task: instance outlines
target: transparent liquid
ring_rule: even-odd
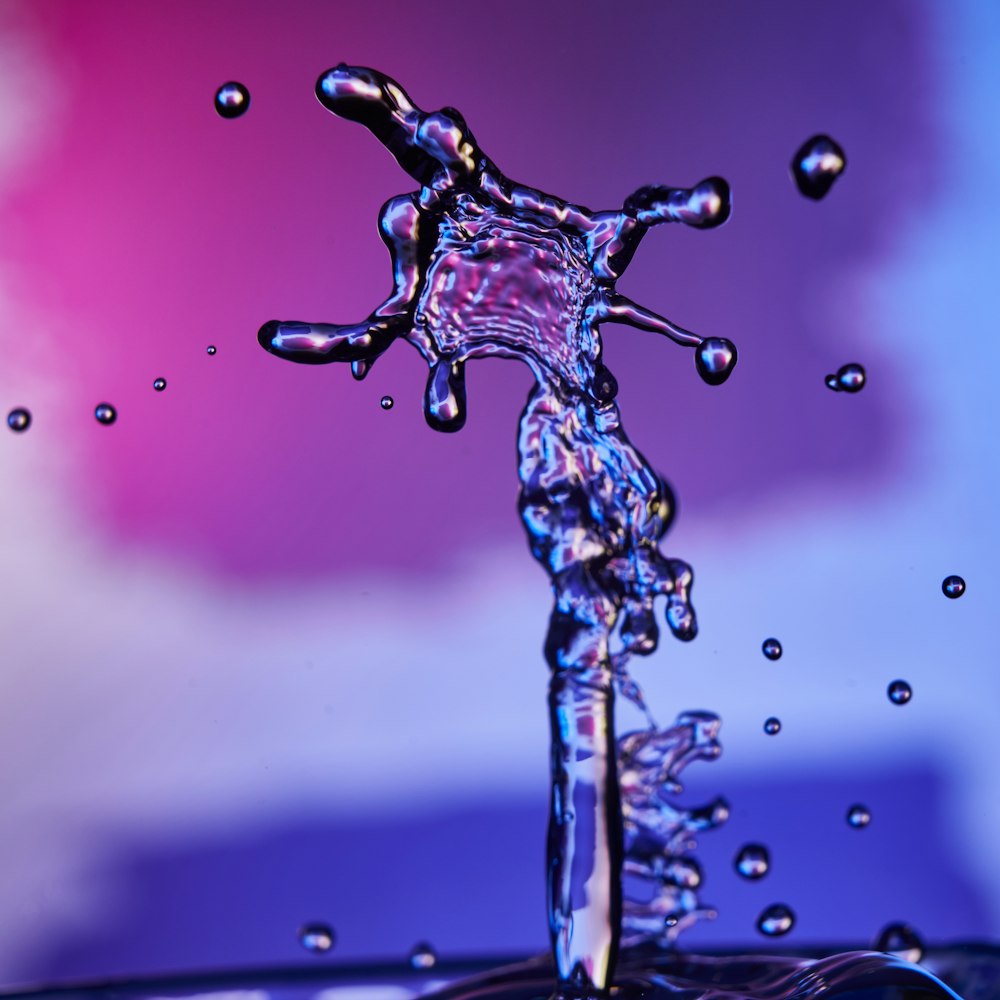
[[[764,949],[752,955],[685,956],[651,947],[624,950],[612,996],[627,998],[663,996],[678,1000],[783,1000],[787,998],[850,997],[860,1000],[925,1000],[961,996],[969,1000],[997,997],[1000,986],[1000,949],[978,944],[928,950],[921,958],[928,971],[917,970],[895,957],[868,952],[846,952],[831,958],[803,952],[784,957]],[[224,972],[71,985],[55,988],[1,994],[9,1000],[150,1000],[169,997],[178,1000],[410,1000],[428,996],[440,1000],[536,1000],[550,994],[553,971],[548,955],[525,960],[485,960],[390,963],[255,969],[250,972]]]
[[[417,348],[429,367],[423,410],[432,429],[459,431],[466,421],[465,364],[474,358],[499,357],[524,361],[536,376],[518,432],[519,509],[532,554],[550,577],[554,603],[543,651],[550,670],[549,702],[552,786],[547,858],[548,910],[557,992],[569,996],[599,995],[608,990],[645,995],[800,997],[842,993],[863,984],[926,988],[928,995],[952,995],[921,970],[889,955],[843,955],[812,965],[774,960],[680,958],[669,949],[682,929],[710,910],[699,902],[700,869],[690,852],[693,834],[723,823],[729,810],[721,798],[700,809],[681,809],[672,800],[685,764],[719,755],[719,719],[707,712],[685,712],[671,728],[659,729],[627,668],[629,657],[655,651],[660,633],[653,602],[665,598],[665,623],[676,638],[687,642],[697,635],[690,566],[658,550],[675,512],[671,491],[626,436],[616,404],[617,382],[602,362],[601,323],[620,323],[660,334],[693,351],[696,372],[709,385],[723,384],[737,363],[737,349],[725,338],[701,338],[615,291],[648,228],[668,221],[709,229],[728,219],[731,199],[726,181],[712,177],[689,189],[647,186],[627,197],[622,208],[597,213],[511,181],[482,153],[459,111],[422,112],[395,82],[374,70],[340,65],[319,77],[316,95],[330,112],[365,125],[420,185],[419,191],[389,199],[379,217],[380,232],[392,258],[393,290],[360,324],[270,320],[258,332],[261,346],[279,357],[308,364],[344,362],[360,380],[398,338]],[[553,972],[539,961],[481,983],[454,987],[449,996],[537,996]],[[814,198],[844,169],[842,150],[802,149],[796,176]],[[619,692],[649,716],[649,728],[616,740],[614,706]],[[760,915],[761,933],[778,936],[792,927],[795,914],[777,902]],[[864,378],[845,365],[834,388],[857,392]],[[777,660],[781,643],[768,639],[763,654]]]

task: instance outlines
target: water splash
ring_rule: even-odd
[[[678,778],[685,767],[695,760],[714,760],[722,753],[718,735],[722,720],[709,712],[687,712],[680,715],[673,726],[666,729],[651,728],[627,734],[619,740],[619,777],[624,835],[624,864],[625,888],[622,916],[622,941],[629,946],[645,940],[669,946],[682,931],[701,916],[714,916],[714,910],[699,903],[696,890],[701,886],[702,872],[696,860],[687,853],[695,848],[694,834],[720,826],[729,816],[729,804],[720,797],[701,807],[681,807],[671,799],[684,790]]]
[[[582,991],[608,986],[620,935],[622,836],[613,712],[615,684],[627,688],[626,659],[632,654],[649,655],[659,641],[653,601],[665,597],[667,627],[682,641],[694,638],[698,628],[689,595],[693,577],[688,564],[663,556],[657,545],[673,518],[674,504],[667,486],[626,437],[614,399],[618,384],[602,361],[601,325],[616,323],[654,332],[695,351],[695,369],[709,385],[724,383],[738,361],[735,346],[723,338],[704,339],[618,293],[615,286],[651,226],[674,221],[701,229],[721,225],[731,213],[727,182],[712,177],[689,189],[650,185],[631,194],[620,209],[596,212],[508,180],[481,150],[460,113],[451,107],[428,113],[418,109],[395,81],[372,69],[339,65],[318,78],[316,96],[327,110],[366,126],[420,185],[420,191],[389,199],[379,217],[379,231],[391,255],[393,291],[367,318],[353,325],[270,320],[258,333],[262,347],[284,359],[308,363],[346,362],[360,380],[397,338],[410,342],[429,365],[423,408],[428,425],[439,431],[456,432],[466,421],[465,363],[475,358],[513,358],[528,364],[536,380],[521,418],[519,436],[519,509],[533,555],[550,575],[555,600],[544,651],[552,673],[549,692],[553,775],[548,848],[548,889],[550,932],[560,981]],[[612,654],[613,637],[623,648]]]
[[[957,994],[928,971],[911,964],[898,955],[860,951],[816,959],[768,956],[701,957],[650,947],[626,949],[620,961],[613,994],[617,1000],[825,1000],[836,997],[875,1000],[959,1000]],[[422,996],[427,1000],[535,1000],[545,995],[551,972],[545,959],[537,959],[485,973]],[[987,973],[985,981],[991,988],[996,981]]]
[[[704,910],[696,898],[702,872],[689,852],[693,833],[715,827],[729,816],[724,800],[685,810],[668,798],[681,789],[677,777],[686,762],[717,757],[719,719],[708,713],[685,713],[667,730],[658,729],[627,666],[630,656],[653,653],[660,637],[653,602],[665,598],[665,623],[676,638],[687,642],[697,635],[690,566],[659,552],[676,507],[670,489],[626,437],[616,404],[618,382],[602,361],[601,325],[618,323],[653,332],[693,350],[696,373],[710,386],[724,383],[738,362],[735,346],[726,339],[699,337],[615,290],[649,227],[673,221],[705,230],[723,224],[731,213],[729,185],[715,176],[687,189],[650,184],[626,198],[621,208],[595,212],[509,180],[483,153],[460,113],[451,107],[428,113],[415,106],[399,84],[375,70],[340,65],[320,76],[315,93],[325,109],[367,127],[420,186],[418,191],[393,197],[381,208],[379,230],[390,256],[394,284],[389,297],[357,324],[269,320],[257,333],[262,348],[284,359],[308,364],[347,363],[360,381],[396,340],[408,341],[429,365],[422,409],[432,429],[454,433],[467,421],[465,365],[471,359],[496,357],[523,361],[536,377],[518,426],[519,510],[532,553],[550,577],[554,600],[544,651],[551,673],[549,692],[552,774],[547,862],[548,912],[558,995],[577,998],[607,994],[623,934],[628,948],[614,988],[632,998],[654,994],[710,998],[838,995],[858,983],[916,985],[934,996],[954,996],[929,976],[889,956],[860,953],[814,963],[788,960],[666,960],[663,947]],[[502,973],[479,986],[464,984],[439,996],[491,996],[502,986],[505,997],[537,996],[544,963],[526,963],[524,980]],[[615,693],[635,703],[649,717],[650,727],[615,740]],[[799,164],[815,190],[832,183],[829,155],[805,152]],[[765,934],[786,933],[795,921],[790,909],[777,903],[760,916]],[[631,880],[623,899],[622,872]]]

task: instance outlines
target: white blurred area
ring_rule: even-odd
[[[474,552],[455,576],[420,587],[381,577],[300,589],[237,589],[140,550],[110,552],[94,539],[65,487],[75,458],[51,445],[29,450],[4,429],[0,518],[5,584],[0,609],[3,692],[0,713],[1,968],[41,934],[63,934],[113,908],[115,887],[88,880],[109,829],[169,837],[171,831],[227,827],[302,808],[356,812],[425,810],[471,794],[545,794],[548,741],[542,643],[549,607],[548,583],[525,549]],[[659,652],[634,670],[661,721],[686,708],[708,708],[724,717],[725,758],[716,766],[719,785],[740,774],[835,767],[844,762],[934,755],[950,773],[957,844],[990,887],[994,923],[983,934],[1000,934],[1000,787],[994,611],[1000,605],[996,377],[999,368],[996,208],[986,199],[1000,187],[1000,137],[995,128],[1000,71],[971,45],[972,58],[943,65],[952,137],[968,175],[953,178],[928,215],[915,210],[887,273],[842,275],[844,322],[859,308],[877,314],[876,326],[913,373],[910,388],[923,419],[903,485],[858,507],[801,494],[736,532],[686,515],[664,547],[696,566],[695,600],[703,634],[685,647],[664,636]],[[41,85],[50,69],[6,7],[0,9],[0,185],[29,164],[57,110]],[[1000,30],[1000,8],[980,4],[941,17],[942,51],[962,53],[966,35]],[[44,327],[44,315],[15,296],[16,265],[0,261],[0,328]],[[901,710],[888,704],[884,687],[897,676],[913,684],[913,702]],[[944,600],[939,581],[953,571],[967,577],[969,592],[959,601]],[[786,655],[772,665],[758,651],[766,635],[779,636]],[[760,737],[760,724],[771,713],[785,722],[780,744]],[[58,406],[58,387],[39,383],[33,399]]]

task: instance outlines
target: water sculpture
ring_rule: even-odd
[[[674,515],[674,500],[666,484],[631,443],[621,425],[615,378],[602,362],[601,325],[622,324],[656,333],[694,351],[695,370],[711,386],[725,382],[737,362],[736,348],[725,338],[701,338],[619,293],[615,287],[650,227],[671,221],[706,230],[726,222],[731,208],[729,185],[715,176],[686,189],[647,185],[627,197],[620,209],[596,212],[508,180],[481,150],[461,114],[452,107],[429,113],[420,110],[397,83],[377,70],[340,65],[320,75],[315,94],[328,111],[369,128],[421,188],[392,198],[379,211],[379,231],[392,259],[393,285],[388,298],[357,324],[271,320],[257,334],[264,349],[286,360],[314,364],[345,362],[360,380],[398,338],[411,343],[429,365],[423,412],[432,429],[457,432],[466,422],[465,365],[470,359],[496,357],[524,361],[536,377],[518,428],[519,509],[532,553],[549,575],[555,601],[543,650],[551,672],[549,692],[552,779],[547,858],[548,915],[559,996],[582,998],[607,993],[621,942],[660,948],[703,911],[694,893],[702,878],[696,862],[683,854],[693,833],[724,821],[728,809],[721,799],[697,809],[682,809],[670,803],[680,770],[691,760],[717,757],[719,719],[707,712],[684,713],[672,727],[644,729],[615,740],[615,689],[649,714],[641,690],[627,672],[629,656],[651,654],[659,641],[653,601],[665,597],[667,626],[680,641],[696,637],[691,567],[657,548]],[[818,963],[787,961],[762,972],[755,996],[782,996],[787,986],[803,997],[851,982],[931,982],[933,977],[881,955]],[[747,965],[721,964],[703,996],[747,996],[740,979]],[[622,874],[654,887],[650,896],[623,901]],[[530,963],[503,981],[534,991],[538,967]],[[663,969],[631,976],[640,994],[661,982]],[[671,962],[668,973],[683,978],[696,965]],[[934,980],[934,996],[954,996]],[[443,995],[477,996],[458,987]]]

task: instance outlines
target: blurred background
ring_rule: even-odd
[[[700,334],[734,339],[742,360],[724,388],[702,385],[689,353],[647,333],[606,326],[605,351],[630,437],[676,489],[680,515],[663,548],[694,565],[701,636],[688,646],[669,639],[634,671],[661,722],[694,707],[723,716],[723,759],[691,768],[685,802],[725,794],[734,808],[728,826],[701,839],[705,897],[720,914],[682,939],[698,949],[764,945],[753,924],[766,904],[786,902],[799,916],[788,942],[867,945],[888,921],[908,920],[929,940],[995,939],[1000,930],[1000,729],[997,725],[997,368],[1000,9],[995,3],[839,2],[402,3],[2,0],[0,10],[0,409],[29,408],[31,427],[0,434],[3,599],[0,603],[0,983],[213,967],[403,956],[421,939],[448,956],[546,948],[543,867],[548,741],[542,644],[551,598],[516,517],[515,427],[531,376],[511,362],[469,366],[469,425],[455,437],[430,432],[420,412],[425,366],[401,343],[359,384],[340,366],[291,366],[261,352],[254,334],[267,318],[356,322],[386,296],[391,274],[375,221],[382,202],[414,185],[370,134],[325,112],[312,94],[317,75],[340,60],[386,71],[425,109],[459,106],[482,146],[508,176],[594,208],[615,208],[639,185],[726,176],[735,192],[732,221],[712,232],[661,227],[647,236],[620,290]],[[848,168],[823,202],[802,198],[788,173],[792,153],[814,133],[828,133],[846,149]],[[737,877],[732,858],[748,840],[770,845],[773,870],[757,884]],[[216,115],[212,95],[229,79],[250,89],[249,112],[230,121]],[[856,396],[828,391],[823,378],[848,361],[865,365],[869,383]],[[296,930],[311,919],[335,928],[336,946],[318,958],[302,950]],[[908,705],[891,704],[885,687],[899,677],[914,687]],[[946,600],[940,582],[954,572],[968,580],[965,597]],[[859,802],[872,812],[867,829],[849,828],[845,812]],[[785,647],[776,663],[760,653],[769,635]],[[102,401],[118,409],[110,427],[92,416]],[[784,724],[777,737],[761,730],[771,714]]]

